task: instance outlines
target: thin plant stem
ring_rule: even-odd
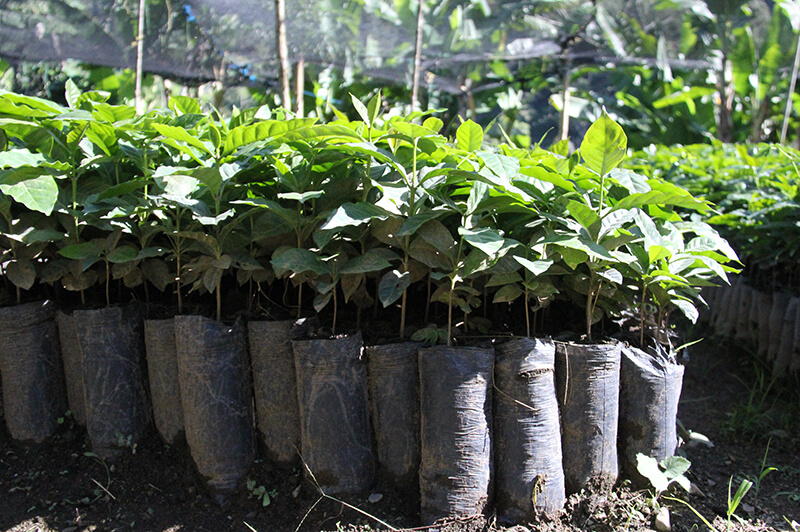
[[[221,280],[220,280],[215,290],[216,294],[216,317],[217,321],[221,321],[221,306],[222,302],[221,285]]]
[[[525,312],[526,330],[526,336],[529,337],[531,336],[531,327],[529,305],[528,303],[529,299],[529,291],[526,285],[525,290],[523,303]]]

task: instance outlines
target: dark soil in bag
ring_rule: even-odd
[[[414,342],[392,344],[366,347],[369,381],[370,412],[375,440],[377,457],[380,470],[399,486],[418,492],[418,473],[420,458],[419,429],[419,377],[418,354],[421,344]]]
[[[563,461],[567,493],[575,493],[591,485],[611,486],[616,482],[619,472],[617,445],[619,410],[620,344],[587,344],[557,343],[556,368],[557,396],[561,412]]]
[[[59,310],[56,316],[61,349],[61,354],[67,394],[68,405],[75,423],[82,426],[86,426],[85,388],[83,382],[82,353],[78,339],[73,315],[65,313]]]
[[[621,471],[625,477],[632,480],[636,486],[641,488],[650,487],[649,481],[640,475],[637,468],[637,454],[641,453],[660,461],[674,454],[678,446],[677,425],[678,406],[683,382],[684,366],[678,364],[662,346],[658,345],[645,351],[637,348],[624,346],[621,354],[620,387],[619,453]]]
[[[361,356],[362,339],[361,334],[329,339],[292,341],[295,358],[301,430],[301,451],[307,474],[325,493],[354,493],[368,489],[374,481],[375,468],[370,433],[365,362]]]
[[[198,471],[207,481],[207,486],[220,493],[233,491],[247,473],[254,458],[254,446],[252,396],[245,328],[239,321],[232,326],[200,316],[175,316],[174,321],[179,376],[186,440]]]
[[[474,516],[483,513],[491,502],[492,454],[492,375],[495,351],[491,348],[437,346],[419,351],[421,414],[421,449],[420,480],[421,518],[424,524],[430,524],[441,518]]]
[[[303,338],[312,326],[307,318],[300,320],[270,321],[254,321],[248,323],[249,344],[253,378],[256,420],[265,456],[274,463],[283,466],[291,466],[299,462],[300,440],[300,423],[294,355],[291,344],[292,340]]]
[[[119,454],[122,448],[136,444],[145,430],[148,420],[148,414],[144,386],[143,308],[137,304],[123,307],[109,307],[97,310],[77,310],[73,314],[77,336],[82,355],[82,372],[85,391],[86,424],[93,451],[102,459],[112,458]]]
[[[55,322],[55,310],[53,302],[36,302],[0,309],[0,372],[2,376],[3,409],[7,428],[12,438],[22,441],[39,442],[54,434],[58,425],[57,421],[65,406],[63,379],[60,360],[58,334]]]
[[[785,374],[790,367],[794,349],[795,327],[798,313],[800,313],[800,298],[792,296],[789,300],[784,313],[780,336],[771,340],[774,342],[779,342],[779,346],[776,353],[772,370],[772,374],[777,377]]]
[[[508,524],[534,521],[538,513],[557,514],[564,506],[565,494],[560,425],[555,383],[555,347],[552,340],[519,338],[496,347],[494,404],[495,482],[495,501],[499,522]]]
[[[163,440],[170,445],[174,445],[182,439],[184,432],[184,423],[179,380],[174,320],[170,319],[146,320],[144,324],[144,332],[151,401],[156,429]]]

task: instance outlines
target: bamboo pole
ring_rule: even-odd
[[[275,0],[275,17],[276,39],[276,45],[279,63],[279,77],[281,100],[283,107],[287,109],[291,109],[290,66],[285,22],[286,14],[285,0]]]
[[[145,29],[144,30],[146,4],[146,0],[139,0],[138,23],[138,33],[136,41],[137,45],[136,73],[135,88],[135,105],[137,112],[141,113],[145,112],[142,91],[143,62]]]
[[[788,124],[792,107],[792,99],[795,89],[798,72],[798,68],[800,67],[800,32],[798,32],[795,42],[796,50],[792,72],[790,82],[790,86],[787,94],[785,110],[780,139],[780,144],[785,144],[788,128]]]
[[[424,15],[423,6],[424,0],[418,0],[418,6],[415,49],[411,102],[412,111],[419,109],[419,90],[421,63],[421,59],[423,40]]]
[[[296,104],[295,111],[297,117],[304,117],[304,74],[305,66],[304,59],[301,55],[296,66],[295,84]]]

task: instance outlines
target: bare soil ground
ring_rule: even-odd
[[[559,519],[503,529],[495,524],[493,516],[453,522],[434,527],[419,527],[417,499],[380,483],[369,492],[340,501],[324,498],[302,479],[301,470],[276,470],[262,460],[252,467],[249,486],[224,501],[209,495],[195,472],[187,448],[163,446],[154,430],[139,444],[113,463],[105,463],[92,455],[83,430],[66,418],[56,436],[41,446],[23,446],[11,441],[6,433],[0,430],[0,530],[58,532],[142,530],[163,531],[356,531],[404,529],[458,532],[551,530],[560,531],[653,530],[655,513],[647,503],[650,494],[619,487],[611,492],[573,494]],[[708,339],[692,348],[687,367],[679,417],[685,430],[705,435],[711,444],[696,440],[683,446],[681,451],[693,463],[688,475],[697,488],[696,494],[674,493],[722,531],[728,527],[726,512],[730,478],[734,492],[744,477],[755,481],[765,467],[774,467],[746,497],[730,523],[730,531],[800,530],[800,393],[797,382],[771,387],[749,357],[735,346]],[[681,503],[661,499],[670,508],[673,531],[708,529],[691,509]]]

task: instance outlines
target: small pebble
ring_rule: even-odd
[[[379,493],[374,493],[370,495],[368,499],[369,503],[375,504],[381,501],[383,497],[383,495]]]
[[[654,523],[655,529],[659,532],[671,532],[671,523],[669,509],[666,507],[662,507],[656,516]]]
[[[292,492],[292,496],[293,498],[297,498],[300,494],[301,489],[301,485],[298,485]]]

